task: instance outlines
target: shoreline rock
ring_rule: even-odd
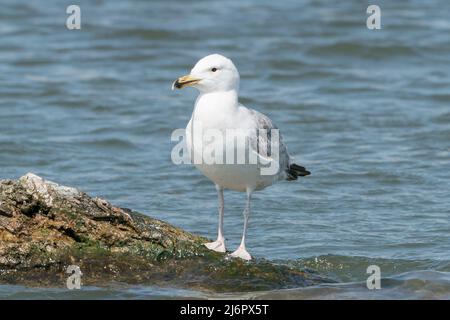
[[[309,286],[332,281],[307,270],[302,270],[260,259],[250,262],[230,258],[223,254],[213,252],[202,246],[207,239],[192,234],[169,224],[134,211],[117,207],[100,198],[93,198],[74,188],[61,186],[30,173],[17,180],[0,180],[0,284],[19,284],[33,286],[49,286],[64,287],[68,276],[65,272],[68,265],[77,265],[82,270],[82,285],[107,286],[114,282],[119,282],[134,285],[155,285],[221,292],[268,290]]]

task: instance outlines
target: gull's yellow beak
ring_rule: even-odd
[[[183,76],[174,81],[174,82],[172,85],[172,90],[176,88],[178,89],[182,89],[182,88],[187,86],[191,86],[199,82],[201,79],[196,78],[190,75],[185,75],[187,76]]]

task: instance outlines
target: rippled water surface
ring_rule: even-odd
[[[174,79],[188,72],[197,59],[216,51],[232,58],[241,73],[241,101],[269,115],[281,129],[290,152],[313,173],[302,181],[281,183],[255,195],[247,246],[255,256],[301,264],[332,276],[339,281],[338,285],[262,293],[232,293],[231,297],[274,298],[450,298],[450,41],[449,2],[444,0],[420,1],[377,1],[382,11],[382,30],[366,29],[366,1],[347,1],[332,5],[327,1],[200,1],[193,4],[183,1],[78,1],[82,11],[82,30],[69,31],[65,27],[67,1],[30,1],[2,0],[0,14],[0,178],[16,178],[30,171],[56,181],[105,198],[117,205],[133,208],[205,236],[214,237],[216,230],[216,198],[214,186],[191,166],[175,166],[170,159],[170,133],[177,128],[184,128],[190,117],[196,93],[191,89],[173,92],[169,88]],[[139,287],[86,288],[75,293],[59,289],[34,289],[15,286],[0,286],[0,298],[106,298],[223,297],[215,294],[167,288]],[[230,250],[239,244],[242,225],[243,193],[226,192],[225,232]],[[369,264],[379,264],[383,274],[382,290],[369,292],[365,287],[366,269]]]

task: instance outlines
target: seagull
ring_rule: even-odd
[[[281,136],[273,134],[274,130],[278,130],[269,117],[253,109],[248,108],[241,104],[238,99],[240,75],[233,62],[229,59],[219,54],[211,54],[199,60],[188,75],[179,78],[173,82],[172,89],[190,87],[196,88],[199,92],[191,118],[186,128],[186,145],[191,161],[198,159],[193,163],[200,171],[214,183],[218,194],[219,210],[218,236],[216,241],[203,244],[209,249],[219,252],[226,252],[225,241],[223,229],[224,213],[224,188],[246,193],[246,204],[243,212],[244,222],[242,238],[239,246],[230,256],[248,260],[252,259],[246,248],[245,243],[250,213],[251,198],[254,191],[261,190],[281,180],[291,181],[310,174],[303,166],[295,164],[289,154]],[[235,161],[231,163],[213,162],[206,158],[204,150],[209,147],[205,133],[209,129],[215,132],[228,133],[230,129],[237,134],[237,138],[244,138],[246,142],[235,147],[234,152],[244,151],[257,159],[256,163],[247,161],[243,163]],[[213,143],[214,150],[229,152],[227,147],[221,147],[227,139],[216,139]],[[277,169],[269,174],[262,174],[263,167],[271,167]],[[274,142],[279,154],[270,152]],[[259,130],[268,134],[258,134]],[[196,130],[199,126],[203,130]]]

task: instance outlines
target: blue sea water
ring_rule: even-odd
[[[296,182],[284,182],[255,194],[247,245],[254,256],[308,266],[341,281],[338,285],[262,293],[231,293],[226,297],[313,298],[450,298],[450,55],[448,1],[376,1],[381,9],[382,30],[369,30],[366,26],[368,2],[355,0],[332,3],[328,1],[197,1],[78,1],[82,14],[82,30],[68,30],[65,26],[67,1],[26,1],[2,0],[0,8],[0,178],[17,178],[29,171],[106,199],[117,205],[132,208],[204,236],[215,237],[217,206],[214,186],[191,165],[175,166],[169,155],[173,146],[170,136],[174,129],[184,128],[190,117],[196,94],[194,90],[170,91],[171,82],[187,72],[199,58],[216,51],[234,60],[241,74],[241,102],[270,116],[280,128],[291,154],[313,174]],[[172,288],[136,287],[89,288],[69,293],[63,287],[51,289],[1,285],[1,298],[109,298],[220,297],[224,295]],[[238,245],[242,229],[243,193],[225,192],[225,234],[230,250]],[[379,264],[383,275],[382,290],[372,292],[365,289],[366,269],[369,264]]]

